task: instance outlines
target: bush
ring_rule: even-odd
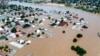
[[[77,39],[75,38],[74,37],[73,42],[77,42]]]
[[[83,35],[79,33],[79,35],[78,33],[76,37],[79,38],[83,37]]]

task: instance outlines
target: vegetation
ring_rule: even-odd
[[[75,38],[74,37],[73,42],[77,42],[77,39]]]
[[[11,22],[9,21],[7,21],[6,24],[7,25],[11,24]]]
[[[42,34],[45,34],[43,31]]]
[[[71,46],[71,50],[75,50],[75,46]]]
[[[66,5],[64,6],[70,7],[74,7],[78,9],[79,9],[90,12],[96,13],[100,13],[100,0],[53,0],[50,2],[57,3],[61,3]],[[94,8],[94,6],[95,6],[95,7]]]
[[[38,34],[37,37],[40,37],[40,34]]]
[[[19,36],[17,33],[16,37],[18,38]]]
[[[85,50],[79,46],[75,47],[76,46],[72,46],[71,49],[72,50],[76,52],[79,56],[83,56],[87,53],[86,50]]]
[[[34,19],[33,21],[32,19],[32,23],[35,23]]]
[[[34,18],[36,22],[37,20],[38,22],[38,18]]]
[[[63,30],[62,33],[66,33],[67,32]]]
[[[0,51],[2,52],[3,51],[7,52],[11,52],[11,50],[8,45],[4,45],[6,46],[0,46]]]
[[[79,38],[83,37],[83,35],[79,33],[79,35],[78,33],[76,37]]]
[[[2,22],[5,22],[5,19],[2,19]]]
[[[30,37],[31,35],[32,34],[28,34],[27,37]]]
[[[15,27],[11,29],[12,34],[13,33],[16,33],[17,31]]]
[[[0,4],[0,9],[4,9],[8,7],[5,5]]]
[[[6,42],[8,39],[9,38],[5,38]]]
[[[24,22],[28,22],[30,20],[26,19],[25,18]]]

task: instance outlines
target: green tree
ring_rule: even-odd
[[[27,37],[30,37],[31,35],[32,34],[28,34]]]
[[[15,27],[11,29],[12,34],[13,33],[16,33],[17,31]]]
[[[83,37],[83,35],[79,33],[79,34],[76,35],[77,38],[79,38]]]
[[[75,38],[74,37],[73,42],[77,42],[77,39]]]
[[[71,50],[75,50],[75,46],[71,46]]]
[[[1,53],[4,47],[2,46],[0,46],[0,47]]]
[[[62,33],[66,33],[67,32],[63,30]]]
[[[30,20],[26,19],[25,18],[24,22],[28,22]]]

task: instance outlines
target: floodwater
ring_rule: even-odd
[[[75,52],[70,49],[71,46],[73,45],[77,46],[77,45],[83,48],[87,51],[87,54],[84,56],[100,56],[100,37],[97,36],[97,33],[100,32],[100,15],[93,14],[88,12],[84,12],[84,11],[72,8],[66,7],[68,8],[56,6],[44,5],[34,5],[26,3],[11,2],[14,4],[27,6],[31,6],[35,8],[41,8],[45,10],[50,10],[63,11],[63,12],[68,10],[70,11],[78,14],[81,19],[83,17],[88,23],[89,28],[85,30],[81,31],[77,30],[73,30],[71,29],[72,25],[70,25],[67,27],[51,28],[53,27],[48,26],[49,22],[49,20],[46,21],[42,27],[45,27],[52,31],[54,33],[54,37],[40,39],[38,38],[28,38],[32,40],[32,43],[28,46],[26,46],[18,50],[18,53],[14,56],[24,56],[31,53],[34,55],[32,56],[78,56]],[[75,37],[77,33],[81,33],[83,34],[83,38],[77,40],[79,41],[77,43],[73,43],[72,41],[74,37],[75,39]],[[64,35],[62,32],[62,30],[65,30],[66,32]],[[55,15],[54,13],[53,15]]]

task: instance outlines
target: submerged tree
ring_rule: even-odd
[[[32,34],[28,34],[27,37],[30,37],[31,35]]]
[[[77,39],[75,38],[74,37],[73,42],[77,42]]]
[[[25,18],[24,22],[28,22],[30,20],[26,19]]]
[[[67,32],[63,30],[62,33],[66,33]]]
[[[79,38],[83,37],[83,35],[79,33],[79,34],[76,35],[77,38]]]

